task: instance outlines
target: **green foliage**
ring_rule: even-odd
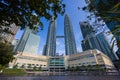
[[[1,64],[0,66],[0,70],[3,68]]]
[[[86,66],[84,65],[82,65],[81,68],[84,72],[86,70]]]
[[[24,68],[25,66],[26,65],[22,65],[21,68]]]
[[[115,44],[115,42],[118,47],[120,50],[120,25],[116,25],[114,29],[111,33],[114,34],[114,35],[111,40],[112,46],[112,50],[113,48]],[[117,39],[114,39],[115,38]]]
[[[17,68],[18,66],[18,64],[17,64],[13,66],[13,68]]]
[[[78,66],[76,66],[76,71],[79,71],[80,69],[80,67]]]
[[[40,70],[41,72],[42,69],[41,65],[40,67],[39,65],[38,70]]]
[[[43,29],[43,25],[41,21],[41,18],[46,18],[44,19],[50,20],[51,16],[55,15],[53,16],[57,17],[58,13],[59,14],[63,15],[65,11],[65,4],[63,4],[62,0],[1,0],[0,3],[0,26],[4,26],[6,27],[13,23],[14,23],[18,26],[21,26],[21,28],[25,28],[23,27],[28,26],[32,29],[37,29],[39,25],[41,28],[42,29]]]
[[[28,68],[32,68],[32,65],[30,64],[29,63]]]
[[[39,69],[35,66],[34,65],[33,70],[36,70]]]
[[[13,52],[13,50],[12,46],[10,44],[6,43],[0,42],[0,65],[4,66],[8,65],[8,63],[14,59],[13,54],[12,50]]]

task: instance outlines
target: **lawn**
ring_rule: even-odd
[[[25,70],[21,69],[4,69],[2,74],[4,75],[13,76],[22,76],[26,74]]]

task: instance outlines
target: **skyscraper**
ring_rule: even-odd
[[[100,33],[96,35],[98,42],[101,48],[101,51],[111,58],[112,60],[116,60],[115,54],[113,53],[109,44],[107,40],[106,39],[106,35],[105,37],[104,33]],[[117,55],[116,54],[116,56],[117,56]]]
[[[68,15],[66,13],[64,20],[64,31],[65,41],[65,45],[66,55],[78,53],[77,52],[75,40],[74,34],[72,26],[72,24]]]
[[[81,24],[80,22],[80,26],[84,39],[84,41],[83,39],[81,46],[82,44],[83,51],[91,49],[97,49],[101,51],[111,58],[112,60],[116,60],[115,54],[112,52],[110,46],[103,33],[100,33],[96,35],[94,31],[88,22],[84,24],[84,22],[82,22]]]
[[[47,36],[46,45],[44,47],[44,51],[43,55],[50,56],[55,56],[56,54],[55,55],[56,51],[56,19],[55,21],[54,17],[52,17],[50,22]]]
[[[91,49],[99,49],[100,51],[100,46],[99,46],[96,38],[94,29],[92,27],[89,22],[83,21],[85,22],[80,22],[80,26],[81,30],[84,40],[83,39],[81,46],[82,44],[83,51]]]
[[[37,34],[36,36],[36,31],[34,31],[30,29],[27,27],[22,36],[18,44],[18,46],[17,46],[15,51],[18,52],[24,52],[28,53],[37,54],[40,40],[40,38]]]
[[[83,51],[91,49],[97,49],[101,51],[100,45],[99,45],[97,40],[96,35],[91,33],[89,36],[88,34],[84,40],[83,39],[81,46],[82,44],[82,47]]]
[[[84,22],[80,22],[80,28],[82,32],[83,38],[84,38],[88,35],[89,35],[95,31],[93,29],[89,22],[85,21]]]
[[[88,2],[90,6],[91,4],[92,6],[95,10],[96,11],[100,14],[102,14],[100,17],[103,19],[107,26],[110,30],[110,32],[111,30],[113,34],[117,41],[117,45],[118,45],[120,51],[119,43],[120,45],[120,36],[116,33],[119,33],[119,29],[116,27],[119,27],[120,22],[118,22],[120,21],[116,19],[119,17],[119,14],[115,14],[120,11],[120,7],[119,9],[120,5],[119,7],[120,0],[85,0],[87,4]],[[108,11],[113,13],[105,13],[103,12],[107,12]],[[109,19],[110,20],[107,19],[108,17]],[[87,8],[90,9],[92,8]],[[102,9],[101,7],[102,5]],[[94,11],[93,9],[92,11]],[[118,30],[116,30],[117,28]],[[103,15],[105,16],[102,16]]]

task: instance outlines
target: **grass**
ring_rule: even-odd
[[[26,74],[25,70],[21,69],[4,69],[2,74],[4,75],[13,76],[22,76]]]

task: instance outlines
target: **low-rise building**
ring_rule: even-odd
[[[11,62],[9,66],[12,67],[15,65],[17,65],[19,69],[20,68],[24,66],[24,68],[28,68],[29,65],[31,68],[37,67],[41,67],[41,68],[46,70],[48,67],[48,61],[49,57],[47,56],[38,55],[26,53],[19,53],[14,56],[16,58],[12,61],[14,62]]]
[[[57,71],[63,71],[67,69],[69,68],[67,67],[80,67],[84,65],[85,66],[89,66],[89,65],[93,67],[97,65],[98,65],[102,68],[109,69],[115,69],[115,68],[111,60],[110,59],[110,58],[100,51],[96,49],[92,50],[88,50],[83,52],[81,52],[77,54],[73,54],[65,56],[57,56],[53,57],[47,56],[39,55],[24,53],[19,53],[13,57],[15,57],[15,59],[11,64],[10,62],[10,66],[13,66],[17,64],[19,68],[24,65],[25,67],[23,68],[28,68],[29,64],[30,65],[33,67],[40,67],[44,70]]]
[[[83,66],[84,65],[85,66],[89,66],[89,65],[93,66],[98,65],[102,66],[103,68],[107,68],[111,69],[115,68],[111,60],[110,59],[110,58],[100,51],[96,49],[92,50],[88,50],[77,54],[74,54],[66,56],[66,63],[65,61],[66,65],[66,69],[68,65],[70,67]]]

